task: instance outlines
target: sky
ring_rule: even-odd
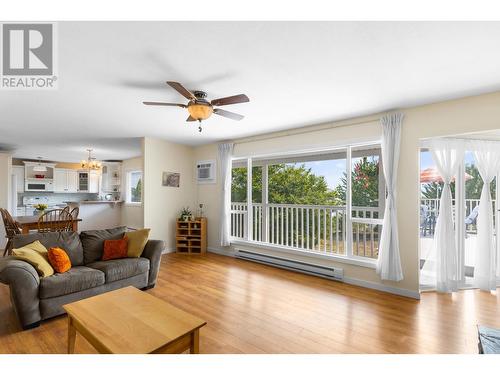
[[[345,171],[346,171],[345,159],[340,159],[336,160],[315,161],[300,163],[305,165],[306,168],[310,168],[314,174],[324,176],[327,182],[329,189],[333,190],[340,183]],[[429,151],[421,152],[421,170],[436,166]],[[472,152],[466,152],[465,157],[465,164],[474,164],[474,158]],[[357,159],[353,159],[354,162]]]
[[[335,159],[337,160],[332,160],[316,161],[300,163],[298,164],[304,164],[306,168],[310,168],[315,175],[319,175],[324,176],[327,182],[329,189],[332,190],[336,188],[340,184],[346,170],[346,159]],[[353,164],[357,162],[361,158],[353,158],[352,160]]]
[[[427,169],[427,168],[436,166],[432,158],[431,152],[429,151],[423,151],[425,152],[421,152],[421,157],[420,161],[421,165],[421,170]],[[465,154],[465,164],[474,164],[475,162],[474,157],[472,152],[468,151]]]
[[[304,164],[306,168],[310,168],[315,175],[319,175],[324,176],[327,182],[329,189],[332,190],[340,183],[344,173],[346,170],[346,163],[345,159],[340,159],[336,160],[314,161],[302,163],[299,164]]]

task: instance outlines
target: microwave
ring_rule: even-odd
[[[25,191],[46,192],[53,192],[54,190],[53,183],[54,182],[50,181],[27,180],[25,184]]]

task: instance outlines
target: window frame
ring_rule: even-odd
[[[136,173],[140,173],[141,177],[140,176],[141,184],[142,186],[143,178],[143,171],[140,169],[134,169],[132,170],[127,170],[126,173],[126,180],[125,189],[126,187],[125,196],[125,204],[131,206],[141,206],[143,203],[143,190],[141,187],[141,193],[140,202],[135,202],[131,201],[131,195],[132,197],[131,190],[132,186],[131,185],[131,180],[132,174]]]
[[[329,259],[345,263],[374,268],[378,259],[353,254],[353,248],[352,227],[354,223],[380,225],[379,232],[379,242],[382,228],[383,219],[361,218],[353,218],[351,197],[352,193],[352,180],[348,178],[346,197],[346,212],[347,216],[345,232],[346,249],[344,254],[330,254],[276,244],[267,242],[267,214],[263,220],[265,224],[262,241],[255,241],[252,237],[252,231],[246,230],[245,238],[231,237],[231,243],[236,246],[260,247],[264,249],[273,250],[318,258]],[[314,158],[319,155],[338,152],[342,150],[346,150],[346,172],[348,176],[352,176],[352,168],[353,152],[358,152],[360,147],[370,147],[381,149],[381,139],[375,139],[367,142],[352,142],[332,147],[314,150],[310,150],[286,152],[263,155],[242,156],[232,157],[232,168],[246,166],[247,171],[247,207],[246,224],[247,228],[251,228],[253,224],[252,211],[253,213],[252,186],[248,182],[252,180],[252,166],[261,165],[262,161],[289,161],[295,158],[300,159],[306,157]],[[263,173],[263,177],[266,181],[262,191],[262,208],[265,213],[268,203],[268,194],[267,173]],[[380,152],[379,158],[380,166],[379,172],[382,176],[383,187],[385,193],[385,179],[382,168],[382,157]],[[381,191],[379,188],[379,202],[386,197],[381,195]],[[267,163],[263,163],[263,168],[267,169]]]

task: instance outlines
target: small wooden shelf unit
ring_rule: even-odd
[[[203,217],[204,218],[197,218],[193,221],[183,221],[178,218],[176,225],[176,253],[193,254],[205,254],[207,247],[207,219]]]

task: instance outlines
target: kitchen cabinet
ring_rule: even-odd
[[[103,163],[102,174],[102,191],[105,193],[119,193],[121,186],[121,163],[115,162],[107,162]]]
[[[99,185],[100,175],[96,172],[92,171],[90,172],[89,183],[89,193],[99,193]]]
[[[78,174],[76,170],[56,168],[54,172],[54,192],[73,193],[78,192]]]
[[[78,171],[77,177],[78,191],[81,192],[95,193],[99,193],[100,175],[98,171]]]
[[[16,188],[18,193],[24,193],[25,189],[25,167],[23,166],[12,166],[12,175],[13,173],[15,180],[16,178]]]
[[[78,190],[78,175],[77,171],[73,170],[68,170],[67,173],[67,181],[68,191],[71,192],[77,192]]]

